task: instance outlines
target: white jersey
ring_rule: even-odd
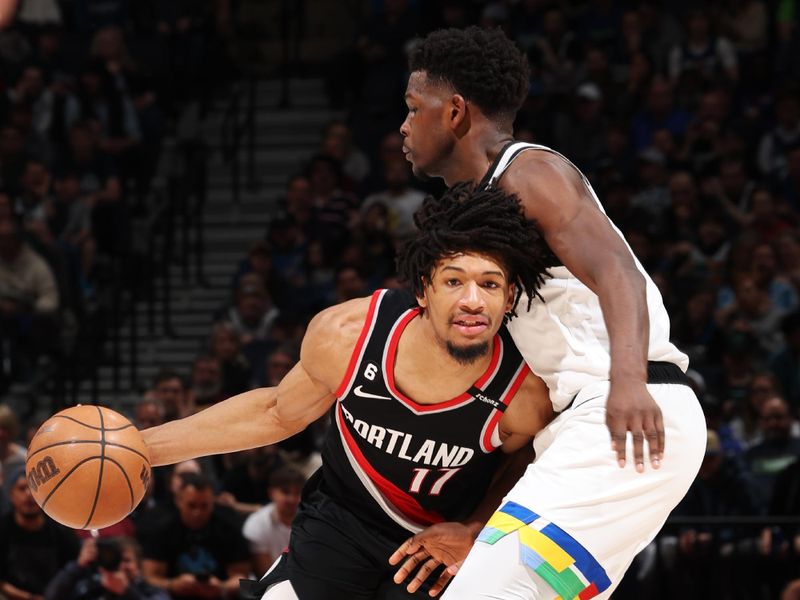
[[[555,411],[562,411],[580,390],[590,384],[609,379],[610,361],[609,338],[597,295],[581,282],[564,265],[548,268],[550,274],[539,291],[545,303],[535,299],[530,310],[526,311],[527,297],[523,296],[517,311],[519,316],[509,321],[508,328],[516,344],[532,370],[546,382]],[[688,357],[669,342],[670,322],[658,288],[634,256],[636,266],[645,278],[650,327],[648,360],[670,362],[677,365],[685,372],[688,367]],[[500,153],[481,184],[486,187],[493,187],[513,161],[524,151],[534,149],[554,153],[576,169],[563,155],[545,146],[525,143],[511,143]],[[594,191],[585,176],[581,175],[588,190],[601,212],[605,213]],[[608,221],[630,250],[620,231]]]

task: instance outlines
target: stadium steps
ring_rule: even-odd
[[[326,109],[323,81],[315,79],[297,79],[290,82],[292,105],[287,109],[277,109],[280,87],[278,81],[263,81],[258,83],[254,170],[257,175],[256,189],[249,189],[247,184],[246,145],[241,148],[241,183],[239,203],[234,203],[233,178],[230,165],[222,156],[222,124],[229,99],[218,98],[205,120],[189,113],[178,127],[178,135],[190,139],[200,136],[210,148],[208,167],[209,183],[203,222],[206,247],[203,263],[205,285],[196,284],[193,272],[190,282],[183,282],[180,263],[169,266],[173,283],[171,323],[175,336],[167,336],[162,329],[160,305],[156,306],[156,334],[148,331],[148,304],[143,301],[137,303],[135,332],[129,319],[120,329],[119,347],[116,353],[110,341],[103,350],[108,364],[116,354],[118,365],[119,390],[114,387],[114,366],[104,363],[100,368],[97,385],[100,401],[130,414],[135,403],[159,369],[170,368],[188,376],[193,359],[204,346],[210,333],[214,313],[226,306],[231,298],[230,284],[241,260],[252,242],[263,238],[288,176],[296,171],[316,151],[324,124],[341,113]],[[92,382],[86,381],[81,384],[76,401],[86,403],[92,402]],[[130,340],[132,335],[138,336],[136,377],[131,376]]]

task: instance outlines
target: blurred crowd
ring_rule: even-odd
[[[152,211],[148,198],[165,139],[174,128],[182,107],[210,96],[208,80],[218,74],[220,32],[217,19],[222,2],[95,0],[20,0],[15,21],[0,36],[0,396],[14,383],[26,384],[31,394],[54,380],[63,382],[71,373],[80,376],[97,364],[97,352],[110,328],[118,326],[113,306],[118,289],[147,284],[135,277],[143,270],[132,263],[133,222]]]
[[[708,419],[707,455],[696,481],[673,515],[683,517],[640,555],[616,597],[679,598],[799,598],[800,530],[792,523],[701,522],[693,517],[797,517],[800,512],[800,60],[800,1],[732,0],[724,3],[520,0],[373,0],[354,37],[324,67],[330,106],[345,114],[321,130],[317,150],[289,176],[267,230],[233,266],[230,303],[211,316],[203,350],[183,372],[159,372],[132,414],[140,429],[178,418],[253,387],[276,385],[296,362],[306,322],[321,308],[397,285],[393,256],[414,229],[413,214],[427,193],[440,193],[441,182],[414,180],[402,153],[406,56],[416,37],[438,27],[499,26],[527,53],[532,69],[529,94],[515,124],[516,139],[548,145],[566,155],[587,175],[606,211],[658,285],[672,319],[672,340],[691,357],[690,376]],[[139,191],[146,189],[165,128],[197,78],[195,62],[213,38],[211,14],[198,3],[161,1],[143,18],[128,2],[124,19],[77,9],[116,2],[62,2],[59,23],[18,23],[13,44],[0,39],[0,58],[8,65],[0,122],[0,340],[33,360],[58,354],[50,345],[63,338],[65,306],[85,315],[101,292],[102,257],[118,252]],[[104,567],[98,557],[109,550],[92,538],[79,544],[38,512],[18,472],[32,428],[0,407],[0,447],[7,512],[0,526],[0,594],[11,598],[233,598],[236,578],[261,573],[285,545],[302,484],[318,464],[325,418],[295,438],[267,448],[157,469],[152,492],[133,516],[109,532],[121,561]],[[156,64],[143,58],[154,43],[169,46],[171,61]],[[4,359],[2,367],[23,371],[31,366]],[[21,563],[38,556],[33,573]],[[79,595],[91,584],[98,595]]]

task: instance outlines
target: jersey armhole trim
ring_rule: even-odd
[[[366,317],[359,336],[351,355],[347,370],[340,384],[334,393],[337,398],[341,398],[346,393],[352,382],[356,368],[360,362],[363,352],[365,344],[373,327],[377,310],[377,306],[380,300],[387,290],[376,290],[372,296]]]
[[[495,446],[492,442],[493,432],[498,426],[504,412],[497,409],[495,409],[485,425],[481,438],[481,446],[484,452],[488,453],[497,449],[499,445]],[[516,395],[530,371],[529,366],[523,361],[517,372],[499,401],[507,407]]]

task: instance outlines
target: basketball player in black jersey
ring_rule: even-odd
[[[470,184],[453,187],[439,202],[429,198],[415,217],[420,232],[403,248],[397,266],[414,291],[378,290],[372,297],[350,301],[323,311],[311,321],[303,342],[300,362],[277,387],[244,393],[187,418],[143,431],[155,466],[203,455],[228,452],[274,443],[299,432],[328,411],[333,422],[323,449],[323,465],[307,484],[299,513],[293,524],[289,550],[247,597],[274,600],[368,600],[428,597],[422,592],[412,593],[393,583],[389,557],[410,534],[444,521],[459,521],[476,535],[531,458],[531,437],[553,417],[543,380],[533,376],[505,330],[504,320],[513,316],[521,291],[534,296],[546,270],[532,251],[538,235],[523,215],[517,199],[497,190],[476,192]],[[446,572],[432,577],[434,594],[450,579]],[[430,574],[434,563],[428,561],[419,572],[415,587]]]

